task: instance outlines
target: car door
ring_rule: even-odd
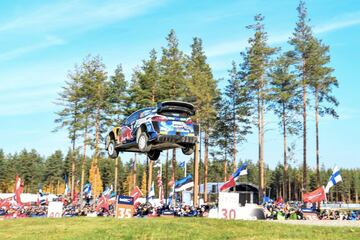
[[[136,133],[134,133],[134,125],[137,119],[138,113],[136,112],[132,114],[125,120],[125,122],[122,127],[121,132],[122,130],[121,138],[121,142],[124,143],[128,143],[136,140]]]

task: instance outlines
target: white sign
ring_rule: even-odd
[[[52,218],[60,218],[62,217],[63,209],[63,202],[49,202],[48,210],[48,214],[47,217]]]
[[[236,219],[236,213],[239,206],[239,195],[238,193],[226,192],[220,192],[219,195],[219,218],[224,219]]]

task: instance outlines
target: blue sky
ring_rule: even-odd
[[[181,49],[188,54],[193,36],[197,36],[203,38],[204,48],[216,79],[226,78],[232,60],[239,61],[239,52],[246,47],[246,42],[251,33],[244,27],[252,23],[254,15],[258,13],[265,15],[265,22],[270,44],[287,49],[287,40],[294,28],[297,17],[296,8],[298,1],[293,0],[261,1],[254,0],[228,1],[177,1],[155,0],[121,1],[24,1],[1,1],[0,13],[0,131],[1,135],[0,146],[5,152],[10,153],[26,148],[34,148],[44,155],[49,155],[57,149],[66,150],[69,144],[64,131],[53,133],[56,107],[54,102],[60,89],[67,77],[67,73],[88,54],[101,55],[110,74],[120,62],[129,81],[132,71],[147,55],[152,48],[158,50],[166,44],[165,37],[171,28],[175,29],[180,42]],[[321,162],[330,168],[336,164],[342,167],[360,167],[360,158],[356,151],[360,149],[360,142],[357,138],[360,134],[360,97],[359,91],[360,47],[360,2],[356,0],[338,1],[313,0],[306,2],[315,34],[331,47],[332,65],[335,69],[335,74],[340,84],[340,88],[334,91],[340,103],[338,110],[341,119],[335,120],[327,117],[320,120],[320,148]],[[269,114],[266,121],[265,152],[265,160],[273,168],[282,158],[282,140],[274,117]],[[238,155],[242,159],[257,159],[257,145],[256,136],[249,136],[248,142],[240,146]],[[308,161],[311,166],[315,165],[314,134],[314,116],[311,110],[308,125]],[[301,138],[292,138],[297,145],[294,164],[301,164]],[[225,84],[222,80],[219,87]],[[128,160],[129,155],[123,157]]]

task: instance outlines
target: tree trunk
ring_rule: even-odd
[[[148,158],[149,164],[148,179],[148,193],[150,193],[152,184],[153,167],[153,161],[149,159]]]
[[[81,182],[80,195],[80,199],[82,205],[83,199],[83,190],[84,184],[85,170],[86,154],[86,149],[87,133],[87,127],[84,128],[84,132],[83,149],[83,156],[81,170]]]
[[[259,200],[260,202],[263,196],[262,193],[261,185],[262,181],[262,167],[261,146],[261,114],[260,97],[260,93],[258,93],[257,106],[257,118],[258,138],[258,155],[259,173],[258,171],[259,177]]]
[[[172,179],[174,180],[174,184],[175,184],[176,170],[176,148],[174,148],[173,151],[172,166]],[[173,194],[172,197],[172,205],[176,204],[175,203],[175,194]]]
[[[114,178],[114,186],[115,194],[118,195],[118,170],[119,158],[118,156],[115,160],[115,167],[114,171],[115,169]]]
[[[168,195],[168,181],[169,183],[168,178],[168,164],[169,150],[167,150],[166,153],[165,171],[165,195],[166,201],[167,203]]]
[[[287,135],[286,128],[286,120],[285,105],[283,104],[282,118],[283,132],[283,142],[284,146],[283,153],[284,160],[283,158],[284,163],[283,182],[283,197],[286,202],[287,199],[287,190],[286,192],[287,186],[287,143],[286,139]]]
[[[227,160],[225,156],[224,167],[224,182],[228,181],[227,180]]]
[[[71,186],[71,198],[72,200],[74,196],[75,184],[75,139],[73,139],[72,142],[72,169]]]
[[[321,182],[320,175],[320,169],[319,152],[319,116],[318,108],[319,106],[318,91],[316,88],[315,93],[315,105],[316,123],[316,165],[317,183],[317,187],[321,186],[320,185],[320,180]]]
[[[98,162],[98,158],[99,148],[98,150],[99,145],[100,127],[100,110],[98,107],[96,113],[95,131],[95,159],[94,163],[97,168]],[[94,189],[96,189],[95,191],[97,191],[97,177],[98,171],[95,171],[94,178],[95,179],[94,184]]]
[[[260,125],[261,123],[260,130],[260,154],[259,171],[260,177],[259,188],[259,192],[260,196],[259,200],[262,201],[265,189],[265,181],[264,176],[265,178],[264,169],[264,110],[265,112],[264,100],[262,96],[261,103],[261,112],[260,121],[261,119]]]
[[[307,92],[306,85],[307,87],[306,81],[304,76],[303,79],[303,189],[306,193],[307,189],[307,154],[306,156],[307,150],[306,145],[307,145],[306,137],[307,131],[306,126],[306,122],[307,114],[306,116],[307,98]],[[304,68],[304,73],[303,73],[305,76],[305,67]],[[305,65],[305,63],[304,62],[304,67]]]
[[[233,136],[234,141],[233,146],[233,171],[234,173],[236,170],[236,127],[235,122],[234,120]]]
[[[198,194],[199,186],[198,188],[199,180],[199,150],[198,143],[195,144],[194,159],[194,179],[193,196],[193,203],[194,207],[198,207]]]
[[[204,203],[207,203],[208,199],[208,191],[207,193],[208,188],[207,184],[208,180],[208,142],[209,138],[208,134],[208,130],[206,128],[205,135],[205,140],[204,145],[205,143],[204,162]]]
[[[136,178],[137,174],[136,170],[137,158],[137,153],[134,153],[134,158],[133,173],[133,190],[137,185],[137,176]],[[152,164],[151,165],[152,167]]]

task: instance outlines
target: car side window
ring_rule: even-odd
[[[133,123],[138,117],[139,114],[140,113],[136,112],[134,113],[128,117],[126,121],[126,125],[129,125]]]

